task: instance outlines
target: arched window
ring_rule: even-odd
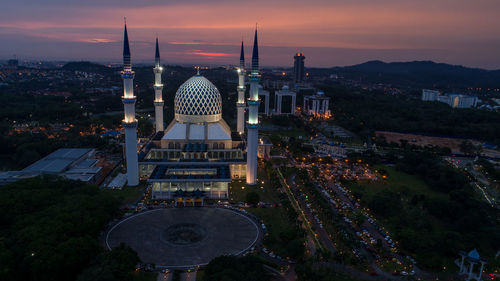
[[[213,143],[213,149],[218,149],[218,144],[217,143]]]
[[[180,149],[180,143],[176,142],[175,145],[175,149]]]
[[[169,150],[170,149],[174,149],[174,143],[170,142],[168,145]]]
[[[220,149],[224,149],[225,148],[225,144],[224,143],[220,143],[219,146]]]

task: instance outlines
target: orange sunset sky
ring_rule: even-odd
[[[293,0],[268,1],[192,0],[176,1],[144,0],[80,1],[70,0],[18,1],[5,0],[0,11],[0,59],[7,59],[17,55],[20,59],[83,60],[117,62],[121,59],[123,16],[127,17],[133,62],[148,62],[153,60],[155,35],[159,36],[162,59],[164,63],[196,64],[237,64],[240,40],[245,40],[246,54],[250,55],[254,25],[258,22],[262,66],[290,66],[294,52],[305,52],[307,66],[323,67],[349,65],[377,59],[387,61],[429,60],[492,69],[500,69],[500,1],[496,0],[328,0],[297,1]]]

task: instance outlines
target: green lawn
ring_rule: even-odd
[[[269,181],[265,170],[259,167],[258,173],[259,177],[258,184],[252,186],[246,184],[245,180],[234,181],[229,184],[229,192],[230,202],[236,203],[239,202],[245,202],[247,193],[254,191],[258,193],[260,197],[260,201],[268,203],[277,203],[279,200],[277,190],[273,190]]]
[[[371,198],[375,193],[386,190],[393,192],[404,194],[408,196],[412,194],[423,194],[430,198],[441,198],[445,199],[447,195],[443,193],[437,192],[430,189],[429,186],[416,176],[399,171],[392,167],[384,165],[375,165],[372,169],[379,170],[384,169],[387,174],[387,179],[376,182],[361,182],[357,184],[355,183],[351,185],[351,190],[354,192],[361,192],[365,198],[365,196]]]
[[[282,137],[286,136],[289,137],[293,137],[298,138],[301,136],[303,140],[305,140],[309,139],[311,135],[307,132],[303,130],[297,129],[290,129],[292,130],[288,130],[268,131],[263,131],[261,132],[265,134],[276,135]]]
[[[265,208],[248,208],[247,210],[256,216],[263,220],[263,221],[266,226],[268,235],[270,235],[270,241],[281,241],[282,237],[281,236],[283,232],[294,229],[296,227],[291,224],[287,214],[284,208],[280,206],[281,207]],[[272,250],[279,255],[286,256],[286,253],[282,247],[281,243],[275,243],[268,245],[263,245]]]
[[[243,182],[232,182],[229,187],[230,201],[234,203],[241,202],[245,202],[247,193],[252,192],[257,192],[260,197],[260,201],[268,203],[272,203],[276,202],[274,194],[266,184],[259,184],[251,186]]]
[[[141,183],[137,186],[133,187],[129,186],[124,186],[123,189],[119,190],[120,189],[114,189],[110,190],[106,189],[106,191],[115,197],[120,199],[121,200],[123,204],[129,204],[133,203],[139,199],[143,193],[146,186],[146,185]]]
[[[281,127],[280,126],[278,130],[265,130],[263,129],[259,132],[265,135],[273,135],[281,137],[293,137],[298,138],[300,135],[305,140],[310,138],[311,135],[309,133],[302,129],[297,127],[296,124],[291,121],[290,122],[286,124],[286,126]],[[275,125],[272,121],[268,120],[263,120],[264,129],[266,125]],[[285,128],[288,127],[291,129],[282,129],[280,128]]]
[[[198,270],[196,273],[196,281],[203,281],[204,279],[205,271],[203,270]]]

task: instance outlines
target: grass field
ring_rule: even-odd
[[[293,137],[297,138],[301,137],[304,141],[305,140],[309,139],[311,135],[307,132],[303,130],[297,129],[293,129],[289,130],[285,130],[269,131],[262,131],[262,133],[272,135],[276,135],[282,137],[286,136],[287,137]]]
[[[302,129],[297,127],[295,123],[291,122],[287,124],[285,125],[287,126],[278,126],[277,125],[276,130],[266,130],[266,125],[269,126],[274,126],[273,122],[272,122],[268,120],[262,120],[263,128],[260,132],[265,135],[275,135],[281,137],[293,137],[297,138],[302,137],[302,139],[306,139],[310,138],[311,135],[309,133]],[[288,127],[288,129],[284,128]]]
[[[196,273],[196,281],[203,281],[204,279],[205,271],[203,270],[198,270]]]
[[[245,202],[247,193],[254,191],[258,193],[260,197],[260,201],[267,203],[277,203],[279,200],[278,196],[277,191],[272,189],[265,170],[259,167],[258,173],[259,177],[258,184],[254,185],[247,185],[244,180],[234,181],[229,184],[229,195],[231,203]]]
[[[376,182],[359,182],[350,184],[350,188],[355,196],[361,196],[362,207],[368,207],[377,194],[379,195],[383,192],[387,192],[400,198],[398,202],[392,201],[393,211],[389,211],[390,215],[378,215],[374,212],[379,223],[388,229],[390,234],[394,238],[399,239],[401,246],[415,257],[419,263],[427,267],[433,266],[428,257],[433,254],[433,250],[421,246],[426,244],[421,241],[429,241],[428,245],[435,243],[435,237],[442,239],[453,229],[437,216],[430,215],[428,211],[429,206],[424,203],[437,198],[440,202],[449,202],[450,198],[447,193],[432,190],[429,186],[416,176],[399,171],[394,168],[383,165],[375,165],[373,169],[382,169],[386,170],[387,180]],[[453,259],[445,257],[442,255],[438,257],[440,263],[447,268],[454,268]],[[412,203],[415,197],[424,197],[415,202]],[[376,201],[379,205],[380,206],[380,201]],[[444,238],[442,243],[446,243]]]
[[[263,220],[263,221],[266,226],[268,235],[272,236],[271,237],[271,241],[281,241],[281,233],[287,230],[294,228],[294,225],[291,225],[287,214],[284,208],[280,206],[281,207],[265,208],[248,208],[247,210],[256,216]],[[283,245],[273,244],[271,245],[264,245],[279,255],[286,256],[285,252],[282,246]]]
[[[105,191],[108,192],[118,199],[120,199],[123,204],[129,204],[133,203],[140,198],[144,191],[146,186],[145,184],[138,184],[140,185],[134,187],[128,186],[124,186],[122,190],[116,189],[110,190],[106,189]]]
[[[374,182],[363,182],[352,184],[350,189],[354,192],[361,192],[365,197],[371,198],[375,193],[386,190],[406,195],[406,196],[414,194],[423,194],[430,198],[447,198],[446,194],[434,191],[429,188],[429,186],[416,176],[401,172],[392,167],[384,165],[375,165],[372,169],[379,170],[384,169],[387,173],[387,179],[382,181]]]

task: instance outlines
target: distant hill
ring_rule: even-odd
[[[457,87],[472,87],[495,88],[500,88],[500,70],[488,70],[441,63],[437,63],[430,61],[394,62],[388,63],[376,60],[356,65],[341,67],[335,67],[328,69],[328,72],[340,74],[349,79],[357,79],[374,83],[383,83],[397,85],[405,85],[411,87],[438,87],[442,88]]]
[[[457,65],[453,65],[442,63],[436,63],[432,61],[423,61],[401,62],[394,62],[388,63],[377,60],[369,61],[361,64],[350,66],[344,67],[344,69],[348,69],[365,71],[384,72],[390,72],[394,73],[401,72],[405,72],[409,73],[414,72],[440,72],[460,74],[463,73],[473,73],[484,74],[490,72],[496,72],[482,69],[474,68],[468,68],[463,66]]]
[[[99,64],[90,62],[82,61],[80,62],[69,62],[65,64],[61,69],[73,71],[96,72],[103,72],[108,71],[111,69],[106,66]]]

